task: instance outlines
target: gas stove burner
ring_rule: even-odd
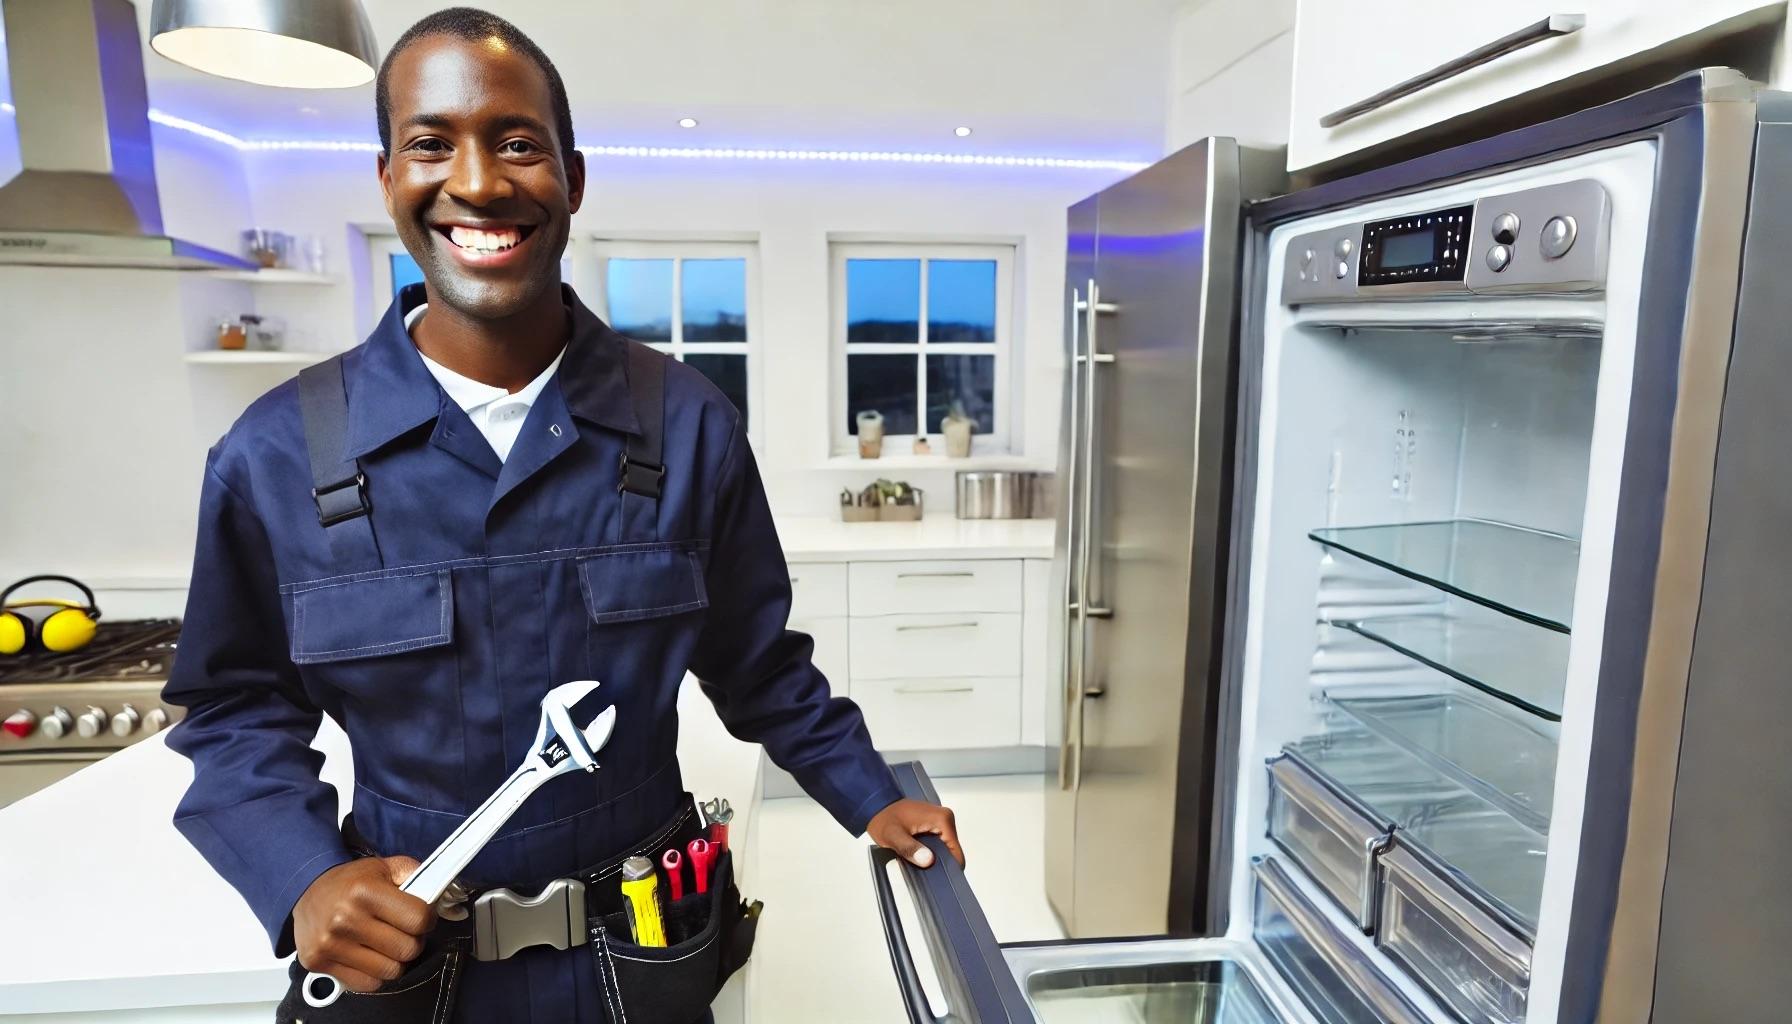
[[[0,685],[46,683],[92,680],[166,680],[171,669],[181,627],[178,619],[148,619],[100,623],[94,639],[80,650],[64,653],[37,651],[0,660]]]

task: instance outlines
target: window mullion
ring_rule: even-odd
[[[682,307],[682,264],[684,256],[673,256],[671,261],[673,274],[671,301],[672,349],[677,360],[684,361]]]
[[[928,337],[929,259],[923,256],[920,260],[920,282],[918,336],[916,368],[916,436],[926,436],[928,432],[926,417],[928,404],[926,370]]]

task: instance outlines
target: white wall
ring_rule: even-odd
[[[280,379],[264,371],[223,371],[183,363],[182,352],[202,345],[215,314],[247,308],[249,287],[170,271],[122,271],[0,267],[0,433],[7,441],[6,473],[0,483],[0,578],[55,571],[83,577],[101,588],[100,606],[111,617],[165,612],[188,577],[204,451],[254,396]],[[166,229],[177,237],[234,250],[236,233],[253,220],[248,191],[235,152],[178,132],[156,128],[154,138]]]
[[[1274,147],[1287,143],[1292,77],[1295,0],[1194,0],[1178,13],[1173,31],[1165,151],[1171,153],[1207,136],[1230,136],[1247,145]]]
[[[1048,470],[1055,462],[1061,373],[1064,207],[1118,177],[1114,172],[593,158],[585,206],[574,219],[574,286],[591,296],[596,266],[588,245],[592,237],[755,239],[759,246],[761,320],[756,329],[765,353],[762,398],[753,409],[762,435],[758,454],[776,512],[782,515],[832,515],[842,486],[861,487],[879,475],[904,477],[927,491],[930,513],[950,515],[954,466],[941,458],[933,470],[910,465],[841,463],[829,458],[829,237],[997,241],[1018,245],[1015,365],[1024,401],[1017,417],[1022,457]],[[360,244],[347,224],[388,224],[370,156],[256,154],[248,161],[257,212],[271,227],[325,235],[333,266],[343,266]],[[262,289],[258,306],[305,328],[292,344],[331,349],[352,344],[370,326],[372,299],[346,286],[319,291]]]
[[[197,366],[181,361],[182,352],[207,346],[211,316],[251,308],[287,319],[290,348],[342,349],[359,341],[372,320],[364,253],[352,224],[387,224],[370,155],[239,154],[209,142],[157,128],[158,172],[169,233],[234,251],[240,229],[252,225],[321,234],[339,285],[307,288],[228,284],[178,273],[0,268],[5,360],[0,366],[0,426],[15,453],[0,495],[0,577],[57,569],[119,586],[105,610],[114,617],[160,610],[138,587],[183,583],[188,575],[203,453],[253,397],[277,383],[291,369]],[[765,348],[761,461],[778,514],[830,515],[841,487],[860,487],[880,474],[905,478],[928,491],[930,514],[951,515],[952,470],[829,461],[829,236],[997,240],[1018,243],[1016,361],[1026,397],[1018,419],[1026,459],[1048,469],[1056,459],[1065,206],[1115,179],[1115,172],[611,159],[594,162],[586,206],[574,221],[575,235],[756,238],[760,246],[761,336]],[[589,281],[594,270],[588,248],[575,253],[575,275]]]

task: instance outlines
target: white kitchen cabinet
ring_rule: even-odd
[[[818,562],[792,565],[788,569],[793,598],[791,621],[847,616],[848,598],[847,564]]]
[[[1024,606],[1022,626],[1021,744],[1031,746],[1044,746],[1047,735],[1055,735],[1055,725],[1047,696],[1051,667],[1051,638],[1050,617],[1057,604],[1051,600],[1051,561],[1047,559],[1027,559],[1024,564]]]
[[[865,617],[853,616],[850,621],[850,662],[855,694],[858,682],[869,679],[1019,676],[1021,665],[1021,615],[1013,613],[951,612],[943,613]]]
[[[933,612],[1020,612],[1022,608],[1022,572],[1020,559],[992,559],[980,560],[876,562],[853,562],[850,567],[850,601],[853,617],[906,613]]]
[[[1783,17],[1785,0],[1765,4],[1758,0],[1515,0],[1507,3],[1441,3],[1436,0],[1301,0],[1297,13],[1293,87],[1288,138],[1289,171],[1314,167],[1588,72],[1674,44],[1690,47]],[[1582,15],[1585,24],[1571,33],[1544,38],[1329,127],[1320,123],[1330,115],[1553,16]]]
[[[904,751],[936,749],[1012,747],[1020,742],[1020,678],[995,677],[860,680],[855,683],[854,700],[861,706],[879,749]]]

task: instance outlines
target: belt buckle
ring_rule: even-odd
[[[561,950],[587,943],[586,889],[582,880],[562,878],[552,881],[535,897],[521,897],[509,889],[501,888],[488,891],[479,896],[474,905],[475,960],[486,961],[506,959],[526,947],[548,945]]]

